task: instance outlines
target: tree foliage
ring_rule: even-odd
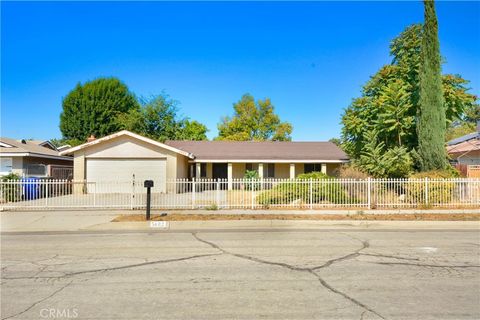
[[[129,90],[126,85],[116,78],[99,78],[82,84],[78,83],[74,89],[69,92],[62,102],[63,111],[60,116],[60,127],[64,140],[70,141],[74,144],[81,142],[85,142],[86,138],[92,134],[97,137],[101,137],[115,132],[119,130],[121,126],[118,119],[123,115],[133,110],[137,110],[139,106],[135,97]]]
[[[420,71],[419,76],[420,83],[419,94],[418,123],[417,127],[418,137],[418,152],[420,163],[420,170],[427,171],[446,168],[447,162],[447,157],[444,144],[446,129],[446,112],[444,100],[441,73],[441,66],[440,49],[438,37],[438,27],[434,4],[433,0],[424,0],[425,14],[425,22],[423,30]],[[448,112],[455,112],[451,110]]]
[[[358,159],[354,160],[354,164],[359,167],[368,174],[378,178],[388,178],[386,177],[398,178],[408,176],[412,171],[413,160],[406,148],[402,146],[396,146],[386,150],[385,143],[382,141],[378,141],[378,135],[376,131],[365,132],[365,139],[367,142]]]
[[[162,142],[166,140],[207,140],[206,134],[207,130],[206,126],[196,121],[192,121],[187,118],[183,118],[178,115],[178,102],[169,98],[166,94],[162,94],[141,101],[141,107],[137,109],[133,109],[128,113],[123,115],[119,118],[122,128]]]
[[[393,58],[391,64],[383,66],[364,86],[361,97],[353,99],[349,107],[345,109],[342,118],[342,147],[354,159],[359,159],[364,151],[364,146],[370,142],[366,137],[368,132],[375,132],[379,143],[383,144],[382,153],[396,147],[403,147],[409,154],[418,147],[417,125],[417,113],[419,109],[420,90],[419,85],[419,73],[421,62],[420,52],[421,54],[423,32],[420,23],[408,27],[396,38],[391,41],[390,52]],[[446,123],[450,126],[474,117],[478,109],[477,97],[469,93],[468,81],[457,75],[446,74],[442,76],[443,95],[445,103]],[[412,154],[411,159],[417,159]]]
[[[246,93],[238,102],[233,105],[234,109],[234,113],[233,117],[225,117],[218,126],[219,134],[216,140],[252,141],[263,141],[267,140],[280,141],[287,141],[291,140],[292,126],[289,122],[281,122],[279,117],[274,111],[274,107],[271,103],[270,99],[260,100],[255,101],[254,97]]]

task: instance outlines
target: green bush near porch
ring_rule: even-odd
[[[6,175],[1,178],[2,182],[6,182],[2,185],[1,191],[2,199],[3,202],[16,202],[21,200],[22,194],[22,190],[21,188],[16,182],[18,182],[20,178],[20,176],[14,173],[9,173],[11,174]],[[10,181],[14,181],[15,183],[9,184]]]
[[[271,189],[261,192],[256,198],[257,203],[267,207],[271,205],[299,202],[306,204],[329,203],[345,203],[353,201],[351,200],[343,186],[334,178],[320,172],[314,172],[306,174],[302,174],[298,176],[295,182],[286,181],[278,184]],[[319,184],[317,180],[326,180],[325,183]],[[310,180],[312,180],[312,184],[310,184]]]

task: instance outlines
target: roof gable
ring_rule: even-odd
[[[147,143],[159,147],[163,148],[190,158],[193,158],[193,155],[187,152],[168,145],[149,138],[147,138],[129,131],[124,130],[101,138],[100,138],[90,142],[85,143],[81,145],[74,147],[68,149],[60,152],[61,155],[65,155],[72,154],[77,151],[98,145],[116,138],[123,136],[127,136]]]

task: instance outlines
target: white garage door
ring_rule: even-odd
[[[86,164],[86,171],[87,182],[95,182],[97,185],[97,192],[131,192],[132,181],[135,179],[138,191],[142,191],[144,180],[154,180],[154,188],[153,192],[164,192],[166,183],[166,159],[128,159],[118,158],[116,159],[87,159]]]

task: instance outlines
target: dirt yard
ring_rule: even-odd
[[[155,214],[151,215],[151,220],[172,221],[196,221],[219,220],[379,220],[402,221],[412,221],[416,220],[431,221],[480,221],[480,214],[470,213],[472,214],[431,214],[427,213],[419,214],[353,214],[349,215],[335,214],[183,214],[169,213],[166,215],[161,215]],[[145,221],[145,214],[120,215],[113,219],[112,222],[126,222]]]

